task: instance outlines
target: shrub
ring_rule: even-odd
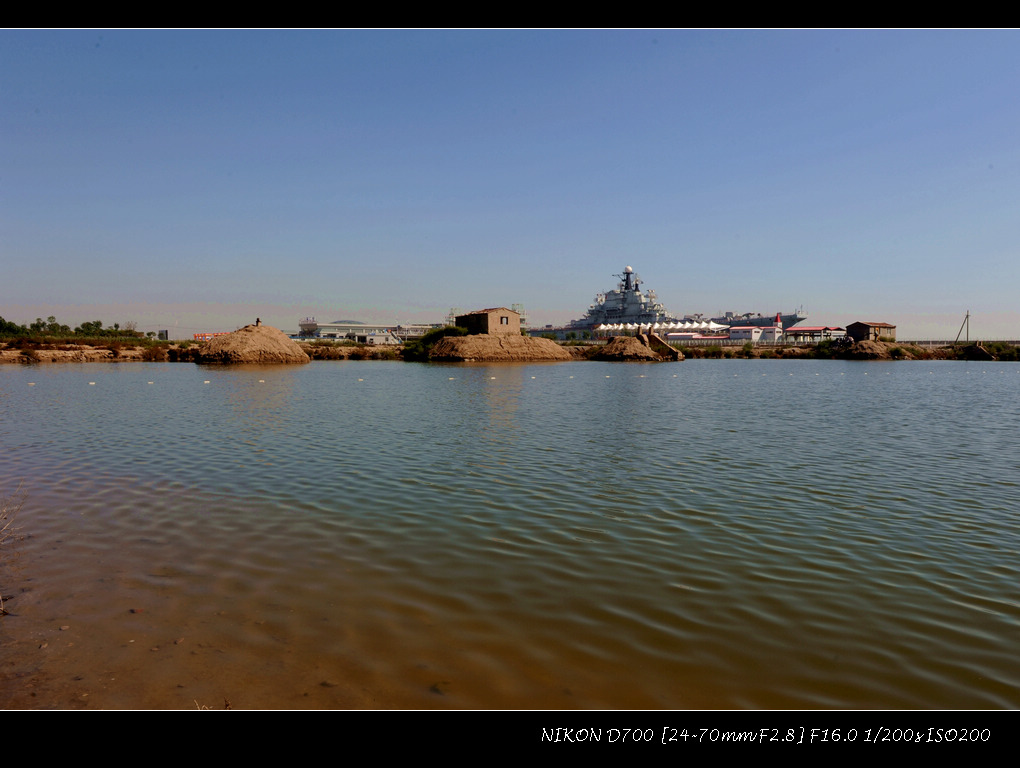
[[[1020,360],[1020,348],[1005,342],[989,342],[984,345],[986,349],[1000,361],[1016,361]]]
[[[141,357],[143,361],[152,362],[164,362],[167,360],[168,356],[166,348],[161,345],[150,345],[143,350]]]
[[[429,351],[438,341],[447,336],[461,336],[468,335],[468,330],[464,328],[455,326],[446,326],[441,328],[434,329],[425,334],[418,340],[405,343],[403,350],[403,356],[405,360],[427,360]]]
[[[819,342],[814,348],[811,356],[820,359],[831,359],[839,356],[849,351],[852,346],[853,342],[849,337],[838,339],[826,339]]]

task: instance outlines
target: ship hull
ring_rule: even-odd
[[[749,315],[740,316],[727,316],[711,318],[712,322],[729,326],[754,327],[771,327],[776,325],[776,315]],[[807,316],[799,312],[788,314],[779,314],[783,329],[790,328],[805,320]]]

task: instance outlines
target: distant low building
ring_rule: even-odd
[[[198,341],[210,341],[215,337],[229,335],[230,332],[202,332],[193,334],[193,340]]]
[[[329,323],[318,323],[314,317],[307,317],[299,323],[300,333],[289,337],[295,340],[311,340],[320,339],[343,340],[372,345],[399,344],[405,337],[398,332],[399,326],[373,325],[354,320],[339,320]],[[425,332],[416,326],[406,337],[419,336]]]
[[[762,342],[769,343],[778,343],[783,340],[784,332],[782,326],[737,326],[729,328],[729,338],[732,340],[741,340],[750,341],[754,343]]]
[[[458,327],[466,328],[470,334],[501,334],[520,335],[521,329],[520,314],[514,310],[502,307],[479,310],[456,316],[455,322]]]
[[[784,331],[785,341],[791,343],[817,343],[821,341],[841,338],[847,335],[846,329],[839,327],[817,326],[797,326]]]
[[[762,328],[754,326],[734,326],[729,329],[729,338],[732,340],[746,340],[754,342],[759,341],[762,335]]]
[[[867,340],[876,341],[887,339],[891,341],[895,341],[896,335],[896,326],[888,323],[880,322],[865,322],[859,321],[848,325],[846,331],[847,334],[856,341],[863,341]]]

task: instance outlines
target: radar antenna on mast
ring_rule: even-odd
[[[633,270],[632,266],[628,265],[621,274],[615,276],[622,278],[618,288],[623,291],[635,291],[639,290],[639,285],[641,281],[640,277]]]

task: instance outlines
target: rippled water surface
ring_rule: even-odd
[[[26,500],[16,520],[23,540],[3,546],[0,586],[11,614],[0,619],[0,707],[291,708],[1020,708],[1020,524],[1020,366],[1006,363],[699,360],[675,364],[420,365],[385,362],[322,362],[300,367],[204,367],[182,364],[4,366],[0,371],[0,492],[10,496],[22,481]]]

